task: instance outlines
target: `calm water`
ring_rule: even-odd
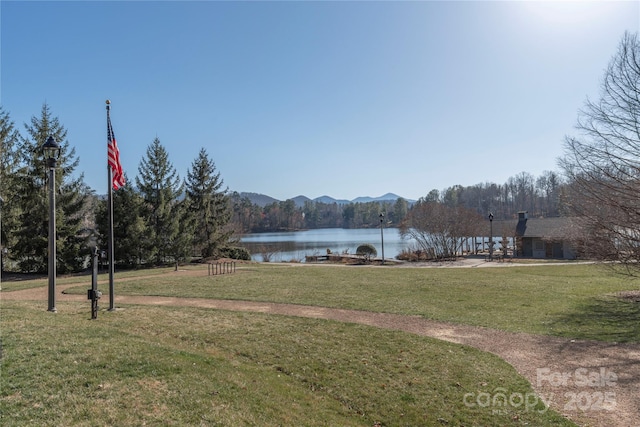
[[[350,229],[332,228],[290,232],[276,232],[247,234],[241,238],[242,245],[249,249],[252,254],[252,259],[256,261],[264,261],[263,252],[271,255],[271,261],[289,261],[293,260],[304,261],[306,255],[321,255],[326,254],[328,249],[335,253],[342,253],[346,251],[351,254],[355,254],[357,247],[362,244],[371,244],[376,248],[379,258],[382,254],[381,237],[381,229]],[[384,254],[387,259],[393,258],[403,250],[409,248],[413,241],[401,239],[398,228],[387,228],[383,230],[384,236]]]

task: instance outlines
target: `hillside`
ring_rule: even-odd
[[[300,207],[304,206],[305,202],[318,202],[328,204],[336,203],[340,205],[352,203],[386,202],[393,202],[402,197],[392,193],[388,193],[378,197],[361,196],[352,200],[340,199],[336,199],[327,195],[322,196],[312,199],[304,195],[300,195],[292,198],[296,206]],[[264,194],[249,192],[242,192],[238,194],[243,198],[247,197],[252,203],[262,207],[275,202],[283,201]],[[413,203],[416,201],[407,199],[408,203]]]

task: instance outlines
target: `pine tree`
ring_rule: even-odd
[[[189,260],[193,253],[193,239],[195,227],[195,218],[188,212],[188,201],[185,199],[176,204],[175,211],[176,218],[180,218],[177,225],[178,232],[171,242],[171,252],[176,264],[176,271],[179,262],[183,262]]]
[[[23,271],[46,271],[48,260],[47,250],[49,209],[48,202],[47,169],[41,147],[50,135],[60,144],[60,155],[56,170],[56,219],[57,269],[61,273],[82,269],[88,251],[84,247],[84,239],[81,228],[82,222],[89,214],[85,208],[90,191],[83,181],[83,174],[73,179],[72,175],[79,162],[72,147],[66,139],[67,131],[60,123],[58,118],[52,116],[49,106],[45,103],[42,108],[40,117],[33,116],[29,124],[25,124],[26,137],[21,137],[19,145],[20,167],[15,176],[16,198],[20,209],[19,224],[16,230],[16,240],[13,253]]]
[[[147,149],[145,157],[141,161],[138,168],[139,174],[136,178],[136,184],[145,203],[143,215],[147,229],[147,238],[145,244],[145,250],[149,258],[155,258],[155,262],[159,264],[167,261],[167,257],[174,257],[175,240],[179,237],[180,218],[178,210],[178,200],[183,191],[179,176],[171,163],[167,152],[157,137]]]
[[[188,212],[193,217],[195,229],[193,243],[195,248],[204,259],[213,256],[227,242],[231,234],[227,226],[231,218],[231,213],[227,196],[227,190],[222,190],[223,181],[216,170],[215,163],[210,160],[206,151],[203,147],[187,173],[186,188],[186,193],[188,204]]]
[[[146,226],[143,215],[145,205],[142,196],[134,190],[125,174],[125,185],[113,193],[114,252],[114,262],[127,267],[133,267],[141,265],[147,257],[144,246],[146,231]],[[106,251],[108,240],[108,222],[107,199],[100,201],[97,208],[97,226],[99,233],[98,245]]]
[[[18,223],[19,207],[16,202],[16,191],[15,178],[19,165],[19,159],[17,149],[20,136],[14,125],[10,118],[9,114],[0,107],[0,196],[4,201],[1,208],[2,224],[2,234],[0,238],[2,244],[0,249],[9,248],[13,246],[15,239],[12,231],[16,229]],[[4,269],[8,267],[5,259]]]

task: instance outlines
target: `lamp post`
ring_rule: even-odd
[[[46,160],[49,171],[49,225],[48,240],[49,244],[48,251],[48,311],[57,312],[55,301],[56,273],[56,244],[55,189],[55,171],[60,153],[60,147],[51,135],[42,146],[44,156]]]
[[[380,213],[379,215],[380,221],[381,238],[382,256],[382,263],[383,265],[385,261],[384,252],[384,240],[383,229],[384,213]]]
[[[490,222],[490,231],[489,250],[489,259],[492,260],[493,252],[493,232],[492,223],[494,216],[490,211],[488,218]]]

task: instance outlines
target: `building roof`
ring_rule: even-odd
[[[551,218],[533,218],[514,220],[494,221],[493,227],[494,229],[494,236],[503,236],[532,237],[546,239],[560,239],[567,238],[573,234],[576,226],[572,218],[568,217],[555,217]]]

